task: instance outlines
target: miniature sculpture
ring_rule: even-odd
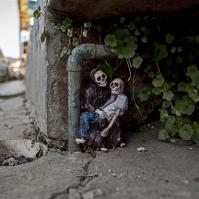
[[[82,98],[81,101],[81,108],[83,113],[81,115],[80,120],[80,124],[84,117],[93,117],[94,117],[95,113],[95,110],[104,104],[110,96],[110,91],[107,87],[108,83],[107,80],[107,76],[102,70],[98,68],[93,68],[95,69],[91,70],[90,75],[91,82],[88,87],[84,93]],[[86,142],[84,141],[89,139],[87,135],[83,136],[82,135],[78,135],[78,137],[76,140],[76,141],[78,144],[82,144]],[[88,125],[85,131],[87,132],[89,128]],[[93,118],[93,122],[95,119],[97,118]],[[91,122],[91,118],[90,119]]]
[[[79,144],[85,144],[87,148],[99,150],[106,151],[110,148],[120,145],[121,146],[126,145],[122,141],[122,132],[120,127],[119,116],[123,115],[128,106],[128,101],[127,96],[123,95],[124,87],[124,83],[120,78],[116,78],[110,83],[111,95],[109,99],[102,105],[97,108],[92,107],[91,111],[82,113],[80,117],[80,127],[76,141]],[[87,104],[90,105],[90,103]]]
[[[89,85],[84,94],[81,105],[83,113],[84,112],[93,112],[98,108],[103,105],[110,96],[110,92],[108,88],[107,87],[108,83],[107,82],[107,76],[102,70],[98,68],[94,68],[90,73],[90,78],[92,82]]]

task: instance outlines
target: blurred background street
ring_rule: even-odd
[[[37,0],[0,0],[0,24],[1,28],[0,33],[0,83],[13,80],[20,80],[24,78],[25,70],[25,66],[27,59],[27,51],[28,45],[31,29],[33,25],[33,13],[36,7]]]

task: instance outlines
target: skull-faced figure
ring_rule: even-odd
[[[111,97],[107,100],[105,104],[96,109],[94,113],[84,113],[81,115],[80,122],[80,127],[79,136],[85,135],[89,136],[87,138],[88,147],[89,146],[93,149],[100,149],[106,151],[110,148],[120,145],[120,146],[124,146],[124,143],[122,141],[122,132],[120,126],[119,116],[123,115],[124,111],[126,110],[128,105],[128,101],[127,97],[123,94],[124,87],[124,83],[123,82],[120,78],[117,78],[112,81],[110,85],[111,91]],[[105,124],[103,128],[97,127],[99,128],[90,128],[93,121],[97,121],[99,124],[100,122]],[[105,121],[101,122],[102,120],[106,120],[106,123]]]
[[[104,147],[102,149],[106,150],[107,148],[111,148],[117,146],[121,146],[121,147],[125,146],[125,143],[123,142],[122,131],[120,126],[120,122],[119,117],[123,115],[125,111],[128,107],[128,100],[127,96],[123,94],[124,88],[124,82],[119,78],[115,78],[110,84],[111,92],[111,96],[103,106],[96,110],[96,111],[100,116],[101,117],[105,117],[108,121],[108,125],[101,131],[101,135],[104,139],[103,140]]]
[[[98,68],[94,68],[90,73],[90,76],[91,82],[86,90],[82,95],[81,102],[81,111],[82,113],[80,117],[80,128],[76,141],[78,143],[83,143],[87,140],[89,139],[89,129],[91,127],[86,124],[85,124],[84,120],[94,121],[97,120],[95,110],[104,104],[110,96],[110,90],[107,88],[108,84],[107,80],[108,80],[107,76],[102,70]]]
[[[110,96],[110,92],[108,88],[107,87],[108,83],[107,82],[107,76],[101,69],[95,68],[90,72],[90,76],[91,82],[83,95],[82,102],[82,112],[93,112],[102,105],[104,104],[109,97]]]

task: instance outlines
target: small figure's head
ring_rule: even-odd
[[[123,93],[124,89],[124,83],[122,79],[118,78],[115,79],[114,78],[110,84],[111,92],[113,94],[114,94],[118,95],[122,93]]]
[[[98,69],[96,69],[96,68],[92,70],[90,74],[90,78],[100,87],[106,87],[107,85],[107,76],[102,70]]]

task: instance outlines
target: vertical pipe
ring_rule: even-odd
[[[69,141],[68,145],[68,149],[71,153],[72,152],[76,151],[78,148],[76,144],[75,143],[75,137],[76,137],[79,126],[80,108],[80,100],[81,78],[81,73],[83,66],[82,67],[83,60],[88,59],[102,59],[108,57],[113,57],[114,55],[111,51],[110,49],[103,45],[89,44],[83,44],[81,45],[76,47],[72,52],[68,59],[67,67],[68,75],[68,135]]]
[[[68,134],[69,132],[68,141],[68,147],[71,152],[75,151],[77,148],[77,147],[74,141],[77,133],[77,128],[79,125],[80,106],[80,92],[81,72],[71,71],[69,75],[68,76]]]

